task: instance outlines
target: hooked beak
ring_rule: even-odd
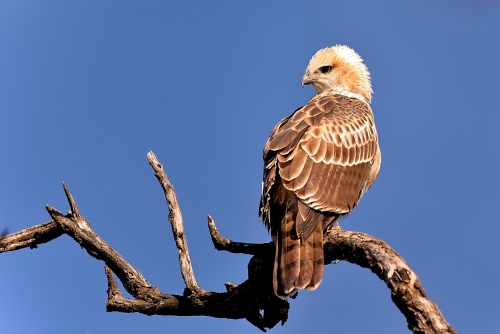
[[[301,81],[302,87],[304,87],[306,85],[311,84],[312,80],[311,81],[310,76],[307,72],[302,76]]]

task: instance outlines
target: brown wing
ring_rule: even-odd
[[[370,107],[360,100],[336,94],[316,96],[305,106],[297,110],[289,117],[281,121],[274,129],[264,149],[264,157],[265,163],[263,193],[261,204],[261,214],[266,213],[265,208],[269,204],[271,189],[278,175],[285,188],[291,191],[308,207],[321,212],[343,214],[348,213],[356,206],[360,198],[369,186],[367,181],[378,150],[378,140],[373,117]],[[270,222],[264,216],[264,222],[269,226]]]
[[[271,229],[276,245],[273,284],[276,295],[286,298],[297,288],[315,289],[321,281],[323,270],[323,228],[354,208],[362,195],[371,184],[377,175],[380,163],[380,152],[372,112],[368,105],[359,100],[329,93],[316,96],[305,106],[296,110],[292,115],[282,120],[273,130],[264,148],[264,178],[260,209],[260,213],[266,226]]]

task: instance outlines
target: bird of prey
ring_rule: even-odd
[[[321,49],[312,57],[302,78],[302,85],[312,85],[317,93],[309,102],[278,123],[272,131],[263,151],[264,167],[262,192],[259,215],[271,233],[276,246],[273,279],[274,293],[281,298],[287,298],[298,289],[316,290],[322,279],[324,263],[323,244],[323,232],[341,217],[347,215],[358,203],[363,194],[370,188],[379,171],[381,158],[374,118],[370,106],[372,91],[369,71],[360,56],[348,46],[337,45],[332,47]]]

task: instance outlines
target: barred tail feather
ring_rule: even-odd
[[[285,298],[295,289],[295,284],[298,278],[300,270],[300,241],[297,236],[294,226],[296,213],[289,212],[282,218],[281,227],[277,234],[277,243],[274,270],[274,275],[273,279],[275,294],[278,296]]]
[[[313,233],[309,239],[312,239],[312,267],[313,265],[312,273],[312,277],[306,289],[309,290],[314,290],[318,287],[322,280],[324,268],[324,262],[323,239],[323,232],[322,225],[318,224],[315,229]]]
[[[307,240],[301,241],[300,248],[300,271],[298,279],[296,284],[296,288],[300,289],[304,289],[309,283],[312,277],[313,271],[313,257],[312,238],[308,238]]]
[[[313,290],[317,288],[322,279],[324,263],[323,246],[323,227],[322,220],[318,219],[315,227],[307,238],[300,238],[297,233],[296,226],[297,211],[293,211],[285,214],[281,222],[280,230],[275,234],[276,248],[274,269],[273,276],[273,283],[275,294],[279,297],[286,298],[297,289],[302,289]]]

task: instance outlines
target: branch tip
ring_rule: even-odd
[[[231,241],[221,236],[217,228],[213,219],[209,214],[207,218],[208,222],[208,226],[210,235],[215,248],[218,250],[225,250],[226,246],[231,243]]]
[[[55,208],[50,206],[51,205],[46,205],[46,209],[51,217],[54,219],[54,215],[58,216],[62,216],[62,213],[61,213],[56,209]]]
[[[207,218],[208,222],[208,227],[211,238],[214,245],[215,249],[221,251],[221,250],[226,251],[233,253],[237,253],[253,255],[260,255],[265,254],[269,252],[274,252],[274,244],[273,242],[261,244],[248,243],[236,242],[221,236],[218,230],[212,217],[209,214]]]
[[[113,299],[117,297],[123,297],[113,276],[113,273],[110,268],[106,265],[105,264],[104,268],[108,283],[108,290],[107,288],[108,300],[109,300]]]
[[[156,168],[163,169],[163,167],[159,161],[158,160],[156,156],[153,151],[151,151],[147,153],[147,155],[148,159],[152,167],[156,169]]]
[[[154,153],[151,150],[147,155],[149,162],[155,173],[155,176],[158,180],[164,192],[169,210],[169,214],[168,218],[171,225],[174,240],[179,251],[179,262],[182,276],[186,284],[187,289],[196,294],[204,292],[204,290],[197,284],[189,255],[187,241],[181,212],[174,189],[167,176],[162,166],[157,159]]]
[[[81,217],[75,201],[69,190],[66,186],[64,182],[62,182],[62,185],[68,201],[72,213],[75,217],[79,218]]]

